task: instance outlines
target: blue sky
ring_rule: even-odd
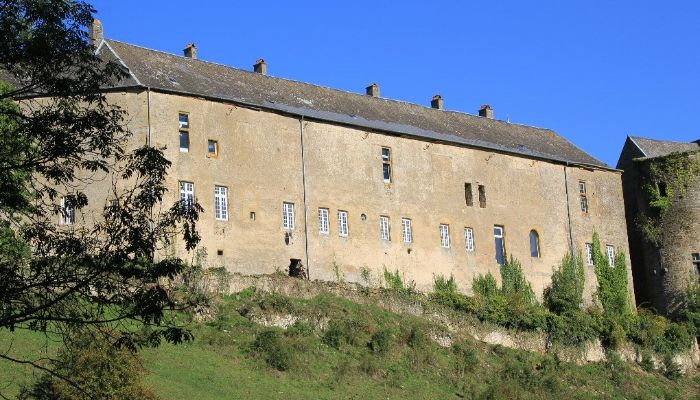
[[[105,36],[151,48],[179,54],[187,43],[196,42],[200,58],[249,70],[258,57],[268,61],[268,74],[361,93],[370,82],[379,82],[384,97],[427,105],[434,94],[442,94],[447,109],[475,113],[481,104],[491,104],[498,119],[554,129],[586,151],[614,167],[627,134],[685,142],[700,139],[700,2],[696,1],[438,1],[262,1],[171,1],[97,0],[92,2],[105,26]]]

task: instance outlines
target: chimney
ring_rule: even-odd
[[[441,96],[441,95],[438,94],[433,97],[431,103],[431,107],[435,109],[442,110],[444,109],[444,101]]]
[[[376,83],[372,83],[372,84],[366,87],[366,95],[374,97],[380,97],[380,88],[378,84]]]
[[[481,117],[485,117],[489,119],[494,119],[494,113],[492,108],[487,104],[484,105],[483,104],[479,110],[479,116]]]
[[[267,71],[267,65],[264,59],[263,60],[262,58],[257,60],[253,67],[254,72],[259,73],[263,75],[266,75]]]
[[[194,43],[191,43],[187,45],[183,51],[185,57],[195,59],[197,59],[197,49]]]
[[[91,42],[94,47],[97,47],[104,39],[103,25],[102,25],[101,21],[97,19],[93,19],[92,23],[89,29],[89,37]]]

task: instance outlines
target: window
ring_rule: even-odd
[[[593,265],[593,248],[592,243],[585,243],[585,247],[586,263],[588,265]]]
[[[380,235],[381,239],[386,241],[390,241],[390,220],[388,216],[380,216]]]
[[[580,205],[581,211],[587,213],[588,211],[588,204],[587,197],[586,182],[584,181],[579,181],[579,185]]]
[[[227,191],[227,187],[223,186],[215,186],[215,217],[217,220],[221,220],[225,221],[228,220],[228,212]]]
[[[73,225],[75,222],[75,207],[71,204],[70,200],[65,197],[61,197],[60,220],[60,225]]]
[[[497,263],[501,265],[505,264],[505,255],[504,232],[504,228],[501,226],[494,226],[495,251]]]
[[[700,275],[700,253],[692,253],[692,262],[695,267],[695,271],[696,275]]]
[[[283,228],[287,230],[294,230],[294,203],[288,202],[283,202]]]
[[[411,220],[407,218],[402,218],[402,229],[403,239],[404,243],[412,243],[412,233]]]
[[[180,181],[180,196],[181,204],[184,208],[189,209],[193,208],[194,200],[194,184],[191,182]]]
[[[345,211],[338,211],[339,231],[339,235],[343,237],[347,237],[348,235],[348,213]]]
[[[450,246],[450,242],[449,225],[445,224],[440,224],[439,228],[440,234],[440,239],[441,247],[445,248],[449,248]]]
[[[190,127],[188,114],[184,113],[179,113],[179,134],[180,152],[189,152],[189,127]]]
[[[470,183],[465,183],[464,187],[465,193],[465,201],[467,206],[473,206],[473,201],[472,184]]]
[[[538,233],[534,230],[531,230],[529,236],[531,257],[535,257],[539,258],[540,256],[540,250],[539,237]]]
[[[615,255],[614,246],[610,245],[607,245],[606,247],[606,251],[608,259],[608,262],[610,267],[614,267],[615,263]]]
[[[391,150],[386,147],[382,147],[382,160],[383,180],[386,184],[391,182]]]
[[[327,235],[329,234],[329,210],[326,208],[319,208],[319,233]]]
[[[486,206],[485,186],[484,185],[480,185],[478,186],[479,202],[480,208],[485,208]]]
[[[474,237],[473,230],[471,227],[467,227],[466,229],[465,227],[465,239],[466,249],[469,253],[474,251]]]
[[[216,158],[218,155],[218,142],[214,140],[208,140],[208,156]]]

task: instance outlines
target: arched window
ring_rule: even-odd
[[[538,233],[534,230],[531,230],[529,235],[530,243],[531,257],[540,257],[540,248],[539,237]]]

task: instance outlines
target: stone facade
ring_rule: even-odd
[[[360,281],[368,278],[379,284],[384,270],[397,270],[420,290],[431,290],[434,275],[454,275],[461,289],[470,294],[473,277],[490,272],[499,279],[494,226],[502,227],[505,252],[521,261],[525,275],[539,296],[550,282],[552,270],[571,247],[582,255],[594,232],[598,232],[603,242],[628,255],[628,249],[620,172],[603,165],[551,131],[493,120],[492,112],[480,117],[385,100],[371,95],[353,95],[253,74],[240,79],[259,82],[261,90],[296,85],[314,100],[298,99],[302,103],[317,104],[327,100],[329,108],[337,106],[325,96],[342,98],[344,103],[357,108],[372,100],[383,118],[400,118],[387,110],[410,111],[410,115],[423,114],[454,130],[455,121],[464,121],[481,137],[475,146],[457,136],[424,134],[424,130],[402,131],[409,123],[420,125],[420,120],[390,124],[344,123],[336,112],[297,113],[295,108],[266,100],[258,106],[204,94],[177,92],[147,86],[134,70],[152,72],[152,66],[135,66],[144,50],[112,42],[115,56],[131,70],[134,80],[109,94],[109,100],[125,108],[135,144],[149,143],[164,148],[166,157],[172,161],[165,204],[172,204],[180,198],[180,182],[193,182],[195,197],[204,208],[198,228],[202,237],[199,249],[206,249],[206,266],[224,266],[232,272],[255,275],[287,270],[292,260],[302,260],[310,279]],[[215,219],[215,185],[227,188],[228,214],[225,220]],[[185,112],[189,120],[189,151],[180,151],[178,117]],[[596,285],[593,266],[586,266],[586,302],[590,305]],[[294,204],[294,228],[283,227],[283,206],[285,202]],[[211,80],[224,81],[232,71],[216,65]],[[329,230],[321,233],[318,209],[327,209]],[[402,218],[410,219],[412,240],[406,244],[402,229]],[[381,239],[380,216],[388,217],[389,240]],[[538,255],[532,257],[530,239],[532,230],[539,236]],[[465,228],[473,230],[474,250],[466,249]],[[580,183],[584,181],[588,210],[581,211]],[[339,211],[347,214],[347,236],[340,231]],[[167,252],[189,259],[180,242]],[[189,59],[181,68],[201,69],[203,61]],[[176,57],[157,53],[153,57],[167,66]],[[534,152],[535,147],[563,155],[549,156]],[[449,229],[449,247],[441,233],[441,224]],[[190,84],[188,75],[166,81]],[[217,141],[217,154],[208,151],[208,141]],[[383,176],[384,163],[390,163],[390,180]],[[466,183],[470,185],[472,201],[467,203]],[[383,159],[383,149],[389,149],[389,160]],[[209,86],[201,86],[201,93],[214,90]],[[133,52],[131,61],[124,56],[126,51]],[[581,161],[566,161],[568,155]]]
[[[683,305],[688,285],[693,282],[697,282],[700,270],[700,190],[700,176],[687,187],[683,196],[675,196],[671,205],[661,223],[662,234],[658,247],[646,240],[638,227],[638,221],[641,215],[649,212],[648,200],[642,189],[642,176],[647,173],[644,164],[639,161],[661,158],[673,153],[689,152],[689,157],[700,157],[696,151],[700,150],[700,145],[692,143],[681,143],[661,141],[632,137],[628,137],[621,154],[617,167],[624,170],[623,183],[628,226],[633,274],[638,304],[651,307],[664,314],[673,315]],[[699,258],[694,263],[694,257]]]

